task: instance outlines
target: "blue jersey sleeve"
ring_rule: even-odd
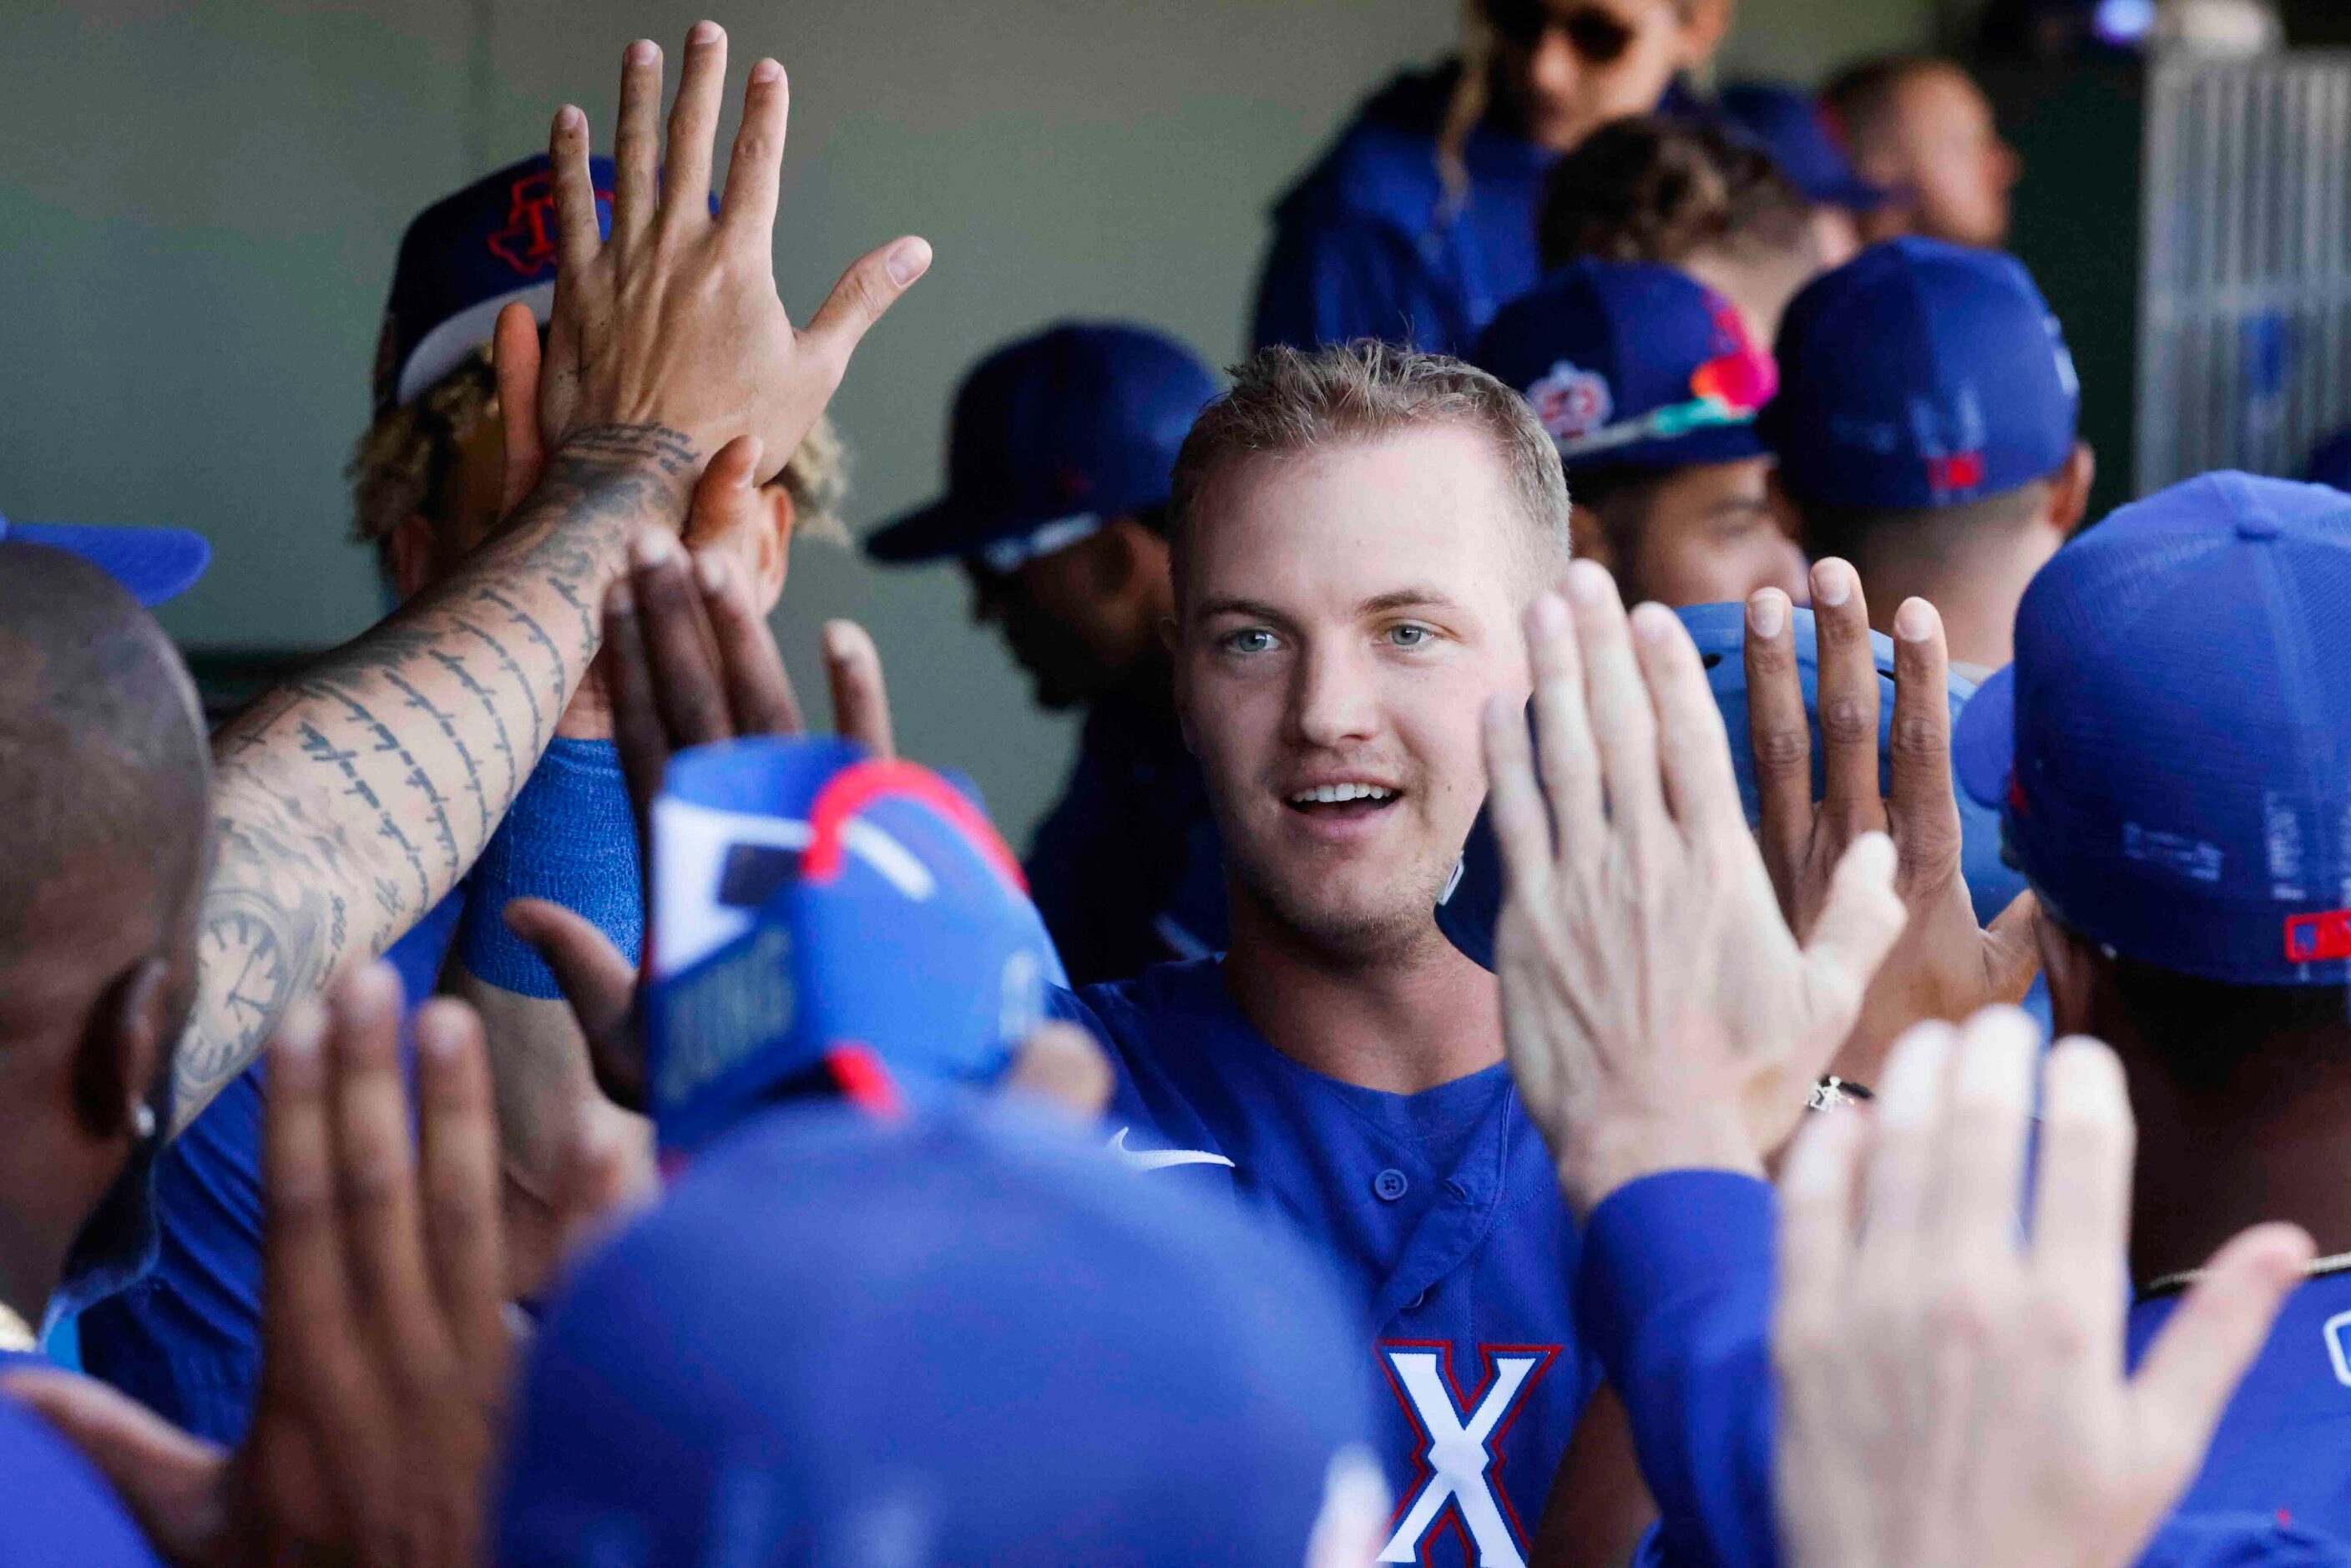
[[[1637,1560],[1678,1568],[1775,1568],[1780,1560],[1772,1492],[1773,1393],[1769,1335],[1776,1239],[1776,1207],[1771,1188],[1761,1181],[1725,1171],[1664,1173],[1630,1184],[1601,1203],[1587,1225],[1576,1284],[1576,1322],[1625,1404],[1643,1472],[1659,1508],[1660,1522]]]
[[[1644,1473],[1659,1507],[1660,1520],[1635,1556],[1637,1568],[1774,1568],[1781,1562],[1773,1494],[1774,1388],[1769,1334],[1775,1270],[1776,1206],[1768,1185],[1729,1173],[1690,1171],[1662,1174],[1628,1185],[1599,1206],[1588,1225],[1577,1282],[1577,1320],[1626,1407]],[[2351,1568],[2351,1543],[2263,1513],[2204,1512],[2168,1520],[2139,1560],[2141,1568]]]

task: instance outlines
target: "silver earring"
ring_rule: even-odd
[[[132,1126],[137,1138],[142,1141],[153,1138],[156,1129],[156,1119],[152,1106],[142,1103],[137,1107],[132,1118]]]

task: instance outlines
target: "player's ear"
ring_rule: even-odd
[[[413,512],[404,517],[384,538],[383,558],[396,594],[403,601],[421,591],[432,580],[434,552],[434,532],[433,523],[421,514]]]
[[[1619,573],[1621,562],[1597,510],[1580,504],[1571,504],[1570,543],[1572,556],[1575,559],[1593,561],[1604,567],[1614,575]]]
[[[1075,547],[1088,585],[1096,601],[1112,601],[1125,591],[1135,570],[1135,553],[1125,533],[1126,517],[1113,518]]]
[[[136,1118],[146,1103],[169,1040],[172,1004],[169,964],[162,956],[149,956],[127,968],[106,986],[76,1047],[70,1069],[70,1092],[73,1113],[82,1131],[94,1140],[110,1140],[129,1131],[137,1136]]]
[[[1695,70],[1707,66],[1720,47],[1731,25],[1736,0],[1681,0],[1682,19],[1679,55],[1683,69]]]
[[[1806,529],[1802,509],[1787,490],[1775,465],[1768,471],[1766,478],[1766,503],[1774,520],[1784,534],[1797,544],[1809,559],[1812,554],[1806,541]]]
[[[2108,978],[2112,961],[2096,942],[2067,927],[2043,911],[2033,924],[2051,999],[2053,1026],[2056,1036],[2095,1032],[2095,998]]]
[[[752,537],[746,541],[754,601],[763,614],[772,612],[780,598],[789,575],[790,544],[798,519],[796,502],[789,488],[779,480],[764,486],[759,493]]]
[[[2094,449],[2085,442],[2077,440],[2065,463],[2052,476],[2048,521],[2062,538],[2069,538],[2081,527],[2088,510],[2097,466]]]

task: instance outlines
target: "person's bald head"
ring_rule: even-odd
[[[107,574],[76,556],[43,547],[0,540],[0,776],[7,779],[6,808],[0,810],[0,1072],[34,1067],[6,1060],[49,1040],[99,1055],[74,1067],[73,1109],[93,1136],[111,1137],[125,1092],[136,1105],[183,1020],[193,976],[193,912],[209,860],[209,754],[193,686],[175,651],[153,619]],[[144,1063],[100,1049],[101,1038],[126,1029],[157,1038],[141,1051]]]

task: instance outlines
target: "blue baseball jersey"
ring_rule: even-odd
[[[2217,1429],[2203,1468],[2181,1503],[2185,1512],[2255,1512],[2351,1541],[2351,1274],[2332,1274],[2310,1280],[2290,1294],[2261,1354],[2247,1373]],[[2128,1351],[2134,1365],[2178,1305],[2175,1298],[2163,1298],[2134,1306],[2129,1321]]]
[[[1275,207],[1275,235],[1260,279],[1253,332],[1255,346],[1282,343],[1305,348],[1362,337],[1386,339],[1437,352],[1464,353],[1502,304],[1531,288],[1540,277],[1536,219],[1542,181],[1555,155],[1485,123],[1477,127],[1462,152],[1468,183],[1458,198],[1446,190],[1437,141],[1458,67],[1401,74],[1370,99],[1332,147]]]
[[[1579,1241],[1547,1154],[1501,1064],[1414,1096],[1385,1093],[1341,1082],[1291,1061],[1244,1019],[1228,994],[1218,960],[1161,965],[1134,979],[1061,994],[1061,1012],[1091,1027],[1109,1051],[1119,1081],[1108,1118],[1114,1149],[1156,1179],[1222,1191],[1289,1227],[1333,1266],[1366,1325],[1364,1354],[1389,1396],[1381,1416],[1384,1460],[1397,1506],[1380,1561],[1466,1567],[1522,1564],[1566,1443],[1600,1376],[1576,1335],[1568,1301]]]
[[[1644,1568],[1779,1568],[1783,1562],[1773,1500],[1774,1387],[1769,1337],[1775,1270],[1777,1205],[1766,1183],[1728,1172],[1692,1169],[1646,1176],[1614,1192],[1591,1215],[1575,1289],[1579,1322],[1624,1400],[1643,1469],[1661,1515],[1635,1558]],[[2351,1452],[2339,1425],[2351,1388],[2339,1336],[2351,1322],[2351,1282],[2329,1278],[2297,1291],[2224,1417],[2203,1474],[2140,1557],[2141,1568],[2340,1568],[2351,1561],[2345,1502]],[[2129,1338],[2134,1362],[2171,1305],[2158,1301],[2134,1312]]]
[[[227,1446],[241,1441],[250,1420],[260,1377],[263,1200],[261,1150],[266,1068],[258,1061],[229,1083],[160,1155],[155,1168],[154,1198],[160,1241],[153,1267],[130,1287],[83,1310],[78,1320],[82,1366],[188,1431]],[[387,953],[413,1001],[431,996],[463,907],[463,889],[444,900]]]

